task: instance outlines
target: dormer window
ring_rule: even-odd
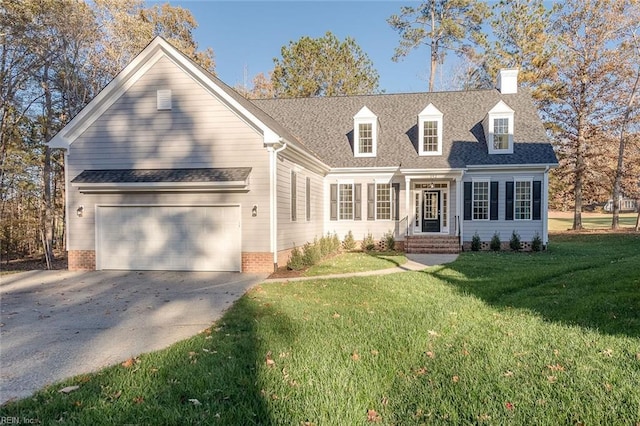
[[[375,157],[377,150],[377,128],[378,120],[376,115],[365,106],[354,116],[354,157]]]
[[[418,116],[418,122],[419,134],[418,147],[419,155],[429,156],[430,155],[442,155],[442,137],[443,115],[433,104],[429,104]]]
[[[509,154],[513,153],[514,117],[514,111],[504,102],[500,100],[488,113],[483,124],[489,154]]]

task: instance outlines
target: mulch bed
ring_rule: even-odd
[[[277,268],[279,269],[267,277],[270,279],[273,278],[293,278],[302,276],[306,269],[297,271],[291,270],[290,270],[285,266],[283,267]]]

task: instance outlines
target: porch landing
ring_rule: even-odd
[[[405,253],[419,253],[442,254],[456,254],[460,252],[460,242],[459,237],[455,236],[439,235],[417,235],[412,236],[407,236],[405,242]]]

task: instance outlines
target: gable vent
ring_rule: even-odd
[[[171,90],[157,90],[157,110],[172,110],[172,94]]]

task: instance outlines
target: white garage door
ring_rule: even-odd
[[[241,247],[240,208],[236,206],[99,206],[97,210],[97,269],[142,270],[224,271],[241,271]]]

